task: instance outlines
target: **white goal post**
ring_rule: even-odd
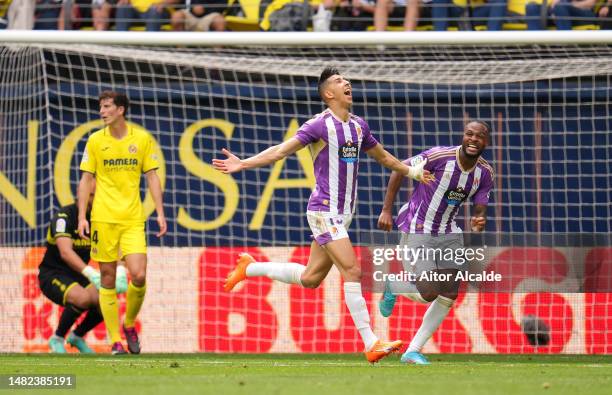
[[[2,30],[0,34],[0,43],[26,43],[103,44],[169,46],[181,45],[206,46],[210,47],[228,45],[232,46],[255,45],[312,46],[371,45],[504,45],[545,44],[612,44],[612,30],[564,31],[502,31],[482,32],[470,31],[446,32],[235,32],[140,32],[136,34],[132,32],[98,31],[66,31]]]

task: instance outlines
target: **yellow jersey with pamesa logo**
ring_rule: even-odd
[[[158,168],[159,164],[154,149],[153,139],[150,134],[141,129],[128,126],[128,134],[121,139],[113,137],[108,127],[95,132],[89,137],[80,166],[81,170],[94,174],[96,179],[96,189],[91,216],[91,221],[111,223],[136,223],[145,221],[140,194],[140,186],[141,174]]]

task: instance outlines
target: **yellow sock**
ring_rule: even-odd
[[[106,327],[111,339],[111,343],[121,342],[121,337],[119,327],[119,308],[117,298],[116,289],[107,289],[102,287],[99,291],[99,303]]]
[[[134,322],[141,308],[144,298],[146,291],[146,284],[141,287],[136,286],[130,281],[126,295],[126,311],[124,321],[124,326],[128,328],[132,327],[136,324]]]

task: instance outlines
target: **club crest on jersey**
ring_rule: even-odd
[[[464,188],[459,186],[454,189],[451,189],[446,192],[445,197],[448,205],[453,206],[459,206],[466,199],[468,195]]]
[[[133,154],[137,153],[137,149],[136,145],[132,144],[130,145],[129,145],[128,149],[129,153]]]
[[[362,128],[358,125],[356,125],[356,131],[359,138],[361,138],[362,134]]]
[[[343,218],[341,217],[336,217],[334,218],[329,218],[329,224],[332,226],[338,225],[342,225],[343,223]]]
[[[473,185],[476,189],[479,185],[480,180],[479,178],[475,178],[473,182]]]
[[[355,163],[358,159],[358,148],[356,144],[349,140],[346,143],[339,147],[338,154],[340,160],[346,163]]]
[[[419,155],[414,157],[409,161],[411,166],[415,166],[419,164],[420,163],[426,159],[421,155]]]

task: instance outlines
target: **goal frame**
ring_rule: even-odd
[[[505,31],[483,32],[470,31],[448,32],[205,32],[160,32],[70,31],[2,30],[0,34],[0,43],[43,44],[105,44],[170,46],[181,45],[189,45],[209,47],[222,46],[266,45],[293,46],[340,46],[349,44],[369,46],[382,45],[486,45],[571,44],[575,45],[586,44],[612,44],[612,31]]]

